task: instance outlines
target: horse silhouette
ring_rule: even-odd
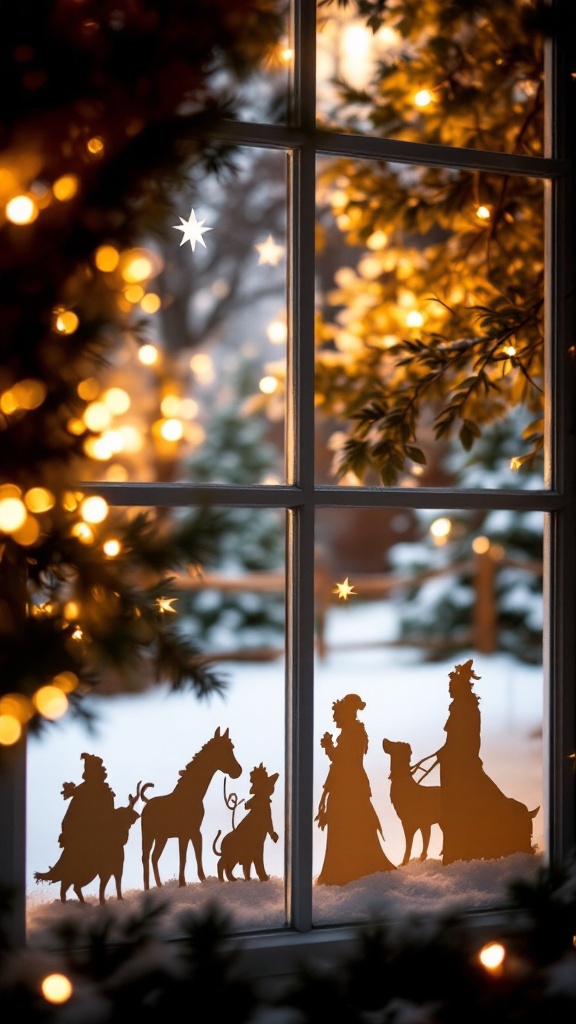
[[[180,777],[172,793],[151,798],[145,797],[145,790],[154,784],[148,782],[141,790],[141,798],[145,805],[141,814],[143,875],[145,891],[149,889],[149,866],[151,860],[156,886],[162,886],[159,871],[159,859],[169,838],[177,838],[179,850],[179,887],[185,886],[185,870],[188,842],[193,844],[199,881],[205,881],[202,859],[202,841],[201,826],[204,816],[204,797],[215,772],[220,771],[234,779],[238,778],[243,770],[233,754],[234,747],[227,728],[223,734],[218,727],[213,736],[194,756],[185,769],[179,772]]]

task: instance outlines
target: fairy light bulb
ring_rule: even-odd
[[[96,524],[103,522],[107,516],[109,511],[109,507],[105,499],[97,495],[93,495],[86,498],[81,502],[80,509],[80,513],[85,523]]]
[[[67,976],[60,973],[53,973],[43,978],[40,986],[42,994],[46,1001],[53,1004],[61,1004],[69,1000],[73,992],[73,988],[72,984]]]
[[[505,946],[498,942],[493,942],[484,946],[478,954],[480,962],[485,969],[491,972],[497,972],[502,965],[506,954]]]
[[[37,202],[31,196],[22,194],[13,197],[6,205],[5,210],[6,216],[9,221],[16,225],[26,225],[35,221],[39,213]]]
[[[414,99],[414,103],[417,107],[422,108],[429,106],[432,101],[432,95],[428,89],[421,89],[415,94]]]
[[[33,696],[32,701],[36,709],[41,716],[51,721],[54,721],[62,717],[66,712],[68,708],[68,700],[65,694],[59,687],[52,685],[47,685],[39,688]]]

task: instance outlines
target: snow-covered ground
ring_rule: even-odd
[[[205,882],[198,883],[193,852],[188,853],[185,888],[177,887],[177,840],[170,840],[159,862],[164,888],[150,891],[151,899],[170,899],[169,927],[178,911],[216,899],[222,902],[239,929],[262,929],[285,926],[284,870],[285,730],[284,667],[281,659],[273,662],[223,664],[229,683],[226,696],[200,701],[191,693],[172,693],[161,685],[143,694],[89,699],[98,719],[93,735],[80,720],[64,720],[28,744],[27,903],[30,942],[40,941],[44,929],[62,913],[92,912],[78,906],[72,891],[66,908],[59,902],[59,885],[34,882],[34,871],[46,871],[59,857],[58,834],[68,803],[61,796],[63,782],[81,782],[83,751],[102,756],[118,806],[125,804],[139,780],[153,782],[152,796],[172,791],[184,766],[217,729],[229,729],[244,773],[235,781],[216,774],[206,793],[203,828]],[[339,887],[314,887],[313,908],[314,924],[345,923],[378,913],[397,914],[455,906],[488,907],[502,903],[508,880],[533,872],[545,854],[543,832],[542,739],[543,689],[542,668],[522,664],[505,655],[481,656],[472,651],[460,654],[458,663],[473,657],[482,717],[482,756],[485,769],[504,792],[538,810],[533,831],[538,856],[519,855],[501,860],[441,866],[441,833],[435,825],[427,862],[419,863],[420,840],[417,836],[410,865]],[[404,850],[403,828],[389,798],[389,759],[382,749],[382,738],[409,741],[415,762],[438,749],[443,743],[449,701],[448,676],[456,661],[423,663],[419,652],[385,645],[394,634],[394,615],[389,602],[366,604],[349,601],[334,608],[329,619],[328,654],[315,668],[314,777],[315,814],[329,763],[319,741],[325,731],[336,733],[332,717],[332,702],[353,691],[367,703],[359,716],[367,727],[370,748],[364,761],[385,838],[384,847],[389,860],[400,866]],[[249,797],[249,772],[259,764],[280,775],[272,799],[272,817],[280,842],[265,841],[264,859],[271,881],[218,882],[212,843],[219,829],[227,833],[243,816],[243,801]],[[108,906],[124,914],[143,897],[139,823],[134,824],[125,848],[124,907],[117,903],[112,881],[107,888]],[[319,873],[324,852],[325,834],[313,823],[314,876]],[[91,907],[97,903],[95,882],[83,890]],[[426,781],[439,782],[433,774]]]

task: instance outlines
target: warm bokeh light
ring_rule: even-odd
[[[88,140],[86,144],[86,148],[91,155],[96,156],[102,156],[105,148],[104,144],[104,140],[99,136],[95,136]]]
[[[129,394],[123,389],[118,387],[111,387],[105,391],[102,396],[102,400],[114,415],[121,415],[126,412],[130,407],[131,402]]]
[[[210,355],[206,353],[196,353],[191,357],[189,365],[192,371],[201,382],[208,383],[214,381],[214,366],[213,361]]]
[[[147,314],[152,314],[157,312],[161,307],[161,299],[156,293],[148,292],[142,298],[140,302],[141,309]]]
[[[446,517],[440,517],[433,521],[429,528],[430,533],[436,543],[444,543],[450,535],[452,528],[452,523],[450,519]]]
[[[6,746],[10,746],[18,742],[22,734],[22,726],[19,720],[14,715],[0,711],[0,745]]]
[[[489,551],[490,547],[490,542],[488,538],[484,536],[477,536],[472,542],[472,547],[473,551],[477,554],[483,554]]]
[[[86,425],[90,430],[97,432],[103,431],[110,425],[112,414],[108,406],[102,401],[96,401],[89,404],[84,411],[83,418]]]
[[[120,259],[120,255],[117,249],[110,245],[101,245],[96,251],[94,255],[94,261],[96,266],[100,271],[109,273],[114,271],[117,267]]]
[[[55,1004],[61,1004],[67,1001],[71,997],[73,990],[73,986],[69,979],[65,975],[58,973],[53,973],[45,977],[41,983],[41,991],[46,1001]]]
[[[97,495],[87,496],[81,503],[80,508],[80,513],[85,523],[96,524],[104,521],[108,514],[109,510],[108,504],[105,499]]]
[[[266,334],[269,341],[273,344],[282,344],[286,341],[288,332],[287,329],[287,324],[281,320],[275,320],[269,324],[266,330]]]
[[[414,99],[414,104],[420,108],[424,108],[429,105],[432,101],[432,95],[428,89],[421,89],[415,94]]]
[[[176,442],[182,439],[184,432],[184,427],[181,420],[174,418],[170,418],[160,422],[159,431],[163,439],[170,442]]]
[[[476,210],[476,215],[479,219],[484,220],[489,220],[491,215],[489,208],[481,204]]]
[[[76,523],[72,528],[71,535],[77,539],[82,543],[87,544],[91,544],[94,540],[94,534],[88,523]]]
[[[147,250],[135,248],[124,254],[121,259],[121,272],[123,280],[128,284],[138,284],[150,278],[154,272],[154,263],[151,257]]]
[[[116,557],[120,554],[121,550],[121,544],[119,540],[115,538],[108,538],[103,545],[103,550],[106,556],[110,558]]]
[[[74,672],[68,671],[64,671],[57,674],[52,681],[52,685],[60,689],[64,693],[69,693],[74,691],[79,685],[79,678]]]
[[[261,378],[258,385],[260,390],[263,394],[273,394],[277,390],[278,386],[278,382],[276,378],[272,376],[265,376]]]
[[[62,717],[66,712],[68,708],[68,700],[64,692],[59,687],[50,684],[39,688],[33,696],[32,701],[39,714],[49,720],[54,721]]]
[[[43,402],[47,393],[46,385],[42,381],[32,378],[28,378],[15,383],[12,388],[12,393],[15,401],[18,408],[27,410],[31,410],[39,407]]]
[[[85,401],[91,401],[95,400],[99,393],[100,389],[100,385],[97,379],[92,377],[81,380],[77,386],[77,392],[80,398],[81,398]]]
[[[79,323],[79,318],[72,310],[64,310],[57,315],[55,324],[57,332],[68,335],[73,333],[77,330]]]
[[[419,311],[415,310],[411,310],[406,317],[406,326],[414,328],[418,328],[422,326],[424,322],[424,317]]]
[[[139,348],[138,355],[139,361],[144,365],[151,366],[156,364],[159,359],[159,351],[153,344],[144,344]]]
[[[22,546],[26,547],[35,544],[40,536],[40,525],[34,516],[29,515],[21,526],[12,532],[12,536],[15,541]]]
[[[42,513],[47,511],[54,507],[56,499],[52,492],[45,488],[41,487],[32,487],[24,494],[24,501],[28,509],[34,513]]]
[[[31,196],[25,195],[16,195],[6,205],[5,211],[7,219],[12,223],[16,225],[25,225],[34,222],[38,216],[39,212],[38,206],[36,202]]]
[[[27,512],[26,507],[21,499],[16,497],[6,497],[0,499],[0,530],[10,534],[22,527],[27,517]]]
[[[506,953],[505,947],[500,942],[493,942],[484,946],[479,953],[479,959],[481,963],[487,970],[492,971],[498,970],[501,966],[504,960]]]
[[[52,190],[54,197],[58,200],[63,202],[71,199],[77,194],[79,186],[79,180],[75,174],[66,174],[57,179],[52,186]]]

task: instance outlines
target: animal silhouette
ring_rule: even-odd
[[[76,851],[65,848],[56,864],[46,872],[37,872],[33,875],[36,881],[60,882],[60,900],[66,903],[68,890],[71,886],[81,903],[85,903],[82,889],[98,876],[99,880],[99,903],[105,903],[105,891],[110,878],[114,877],[118,901],[123,899],[121,885],[124,863],[124,850],[131,827],[140,816],[134,808],[141,794],[139,781],[135,796],[129,795],[128,804],[114,809],[109,829],[102,832],[100,836],[100,842],[92,843],[87,856],[78,858]],[[72,783],[65,783],[62,792],[66,799],[72,797],[77,787]]]
[[[237,880],[233,872],[237,864],[242,867],[245,880],[250,880],[252,864],[261,882],[270,879],[265,870],[263,853],[265,839],[269,835],[275,844],[278,840],[278,836],[273,827],[271,812],[271,799],[279,774],[268,775],[267,771],[262,762],[250,772],[252,798],[244,803],[248,813],[237,826],[223,837],[220,850],[216,848],[222,830],[218,831],[213,844],[213,851],[219,858],[217,868],[219,880],[224,881],[224,874],[229,881]]]
[[[141,814],[143,874],[145,891],[149,889],[149,868],[151,860],[156,886],[162,885],[159,873],[159,859],[169,838],[177,838],[179,850],[179,887],[185,886],[185,869],[188,843],[192,843],[196,859],[198,877],[200,881],[205,881],[202,859],[202,841],[201,826],[204,816],[204,797],[215,772],[220,771],[234,779],[241,775],[242,769],[233,752],[234,748],[227,729],[223,734],[218,727],[213,736],[194,756],[184,769],[179,772],[180,777],[173,792],[148,799],[144,792],[153,783],[148,783],[142,788],[141,797],[145,805]]]
[[[405,849],[402,866],[406,865],[410,860],[414,838],[417,832],[421,832],[422,842],[422,849],[419,860],[426,860],[431,834],[432,824],[441,824],[441,792],[439,786],[425,786],[415,780],[411,766],[412,748],[407,742],[389,740],[385,738],[382,744],[384,752],[390,756],[390,799],[401,821],[405,839]]]

